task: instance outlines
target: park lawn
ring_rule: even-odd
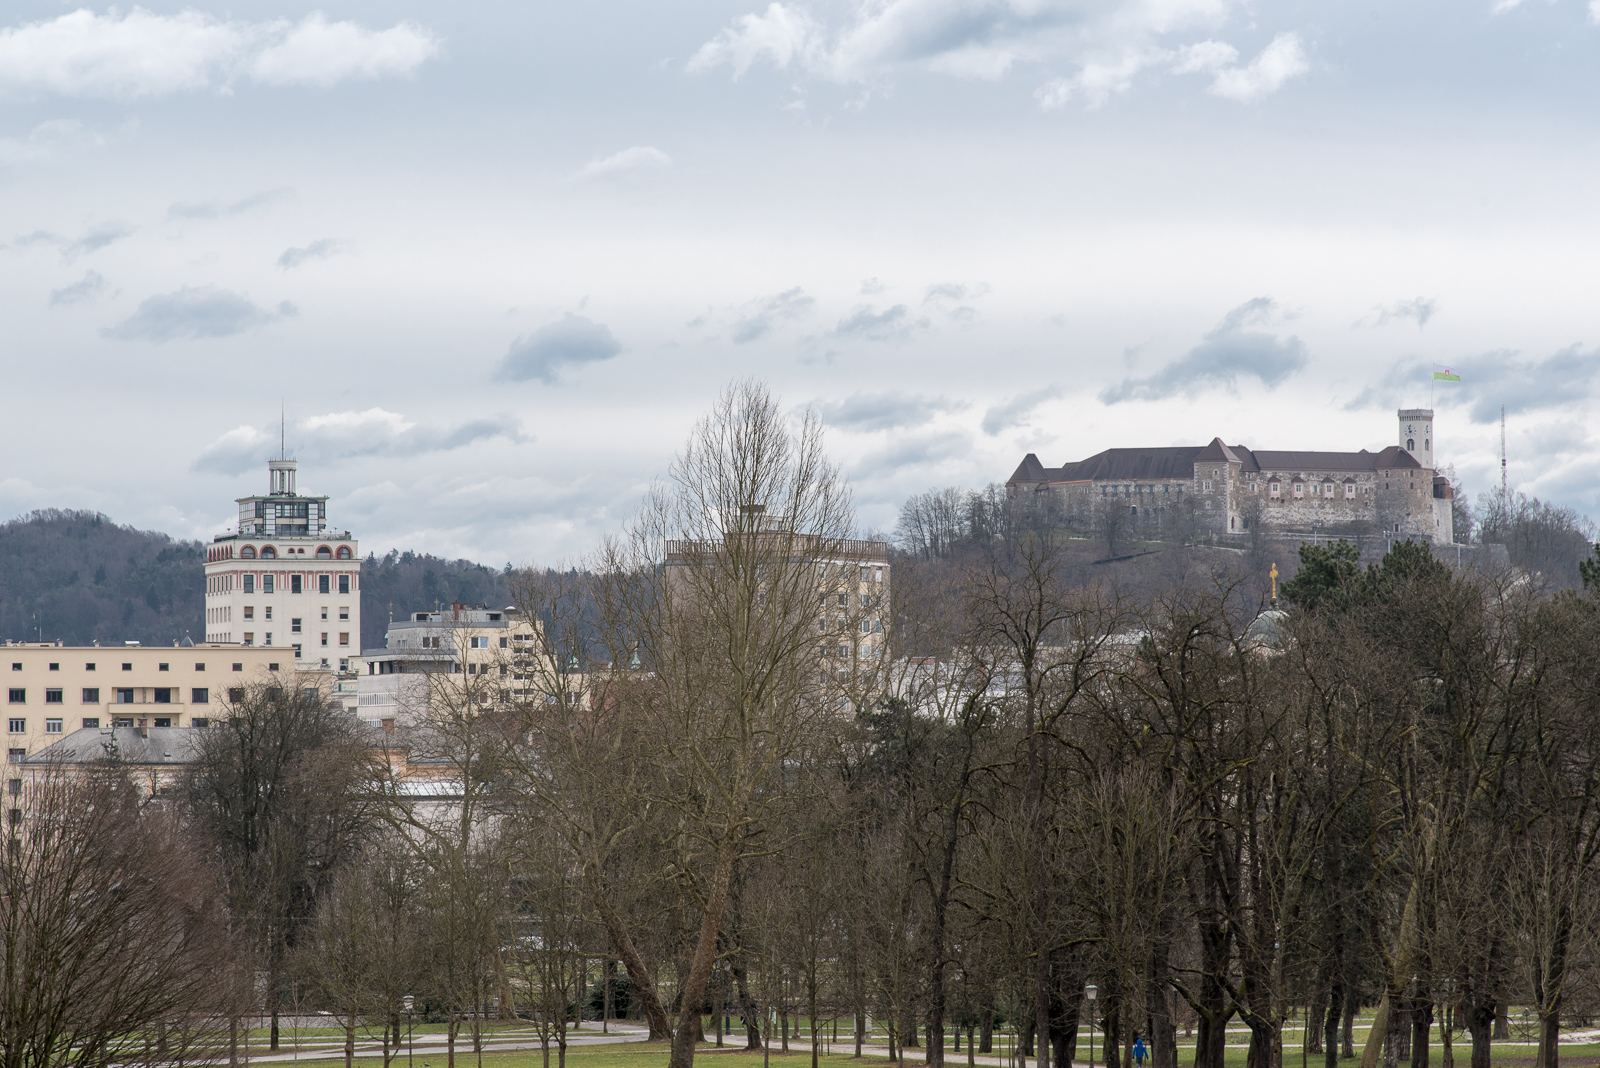
[[[618,1047],[569,1048],[567,1059],[569,1068],[646,1068],[653,1065],[663,1066],[668,1062],[669,1048],[665,1043],[632,1042]],[[700,1047],[696,1054],[697,1064],[703,1058],[716,1068],[763,1068],[763,1054],[732,1047],[718,1048]],[[483,1068],[544,1068],[543,1056],[538,1049],[511,1052],[486,1052],[483,1058]],[[774,1049],[768,1054],[771,1064],[791,1068],[802,1068],[810,1062],[810,1050],[791,1049],[787,1054]],[[305,1068],[342,1068],[343,1058],[302,1060],[294,1063]],[[415,1068],[444,1068],[444,1056],[430,1053],[426,1061],[419,1057],[415,1061]],[[457,1053],[457,1068],[477,1068],[477,1059],[469,1049]],[[381,1058],[369,1055],[355,1058],[357,1068],[381,1068]],[[824,1054],[823,1059],[833,1063],[851,1061],[851,1051],[847,1048],[830,1055]],[[887,1065],[887,1058],[864,1056],[859,1064]],[[390,1068],[404,1066],[406,1058],[403,1053]],[[553,1046],[550,1061],[552,1068],[558,1063]],[[913,1056],[907,1065],[915,1065],[921,1059]]]

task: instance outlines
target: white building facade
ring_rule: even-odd
[[[236,532],[215,536],[206,561],[206,642],[293,648],[297,668],[350,674],[359,670],[360,640],[360,559],[358,543],[348,531],[336,531],[327,525],[327,497],[300,495],[296,489],[297,461],[282,459],[269,461],[269,494],[238,498],[239,518]]]

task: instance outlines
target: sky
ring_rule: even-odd
[[[1028,451],[1052,467],[1115,446],[1235,443],[1263,449],[1375,449],[1396,442],[1396,407],[1435,406],[1438,456],[1473,496],[1498,484],[1502,404],[1512,487],[1600,517],[1595,397],[1600,365],[1600,0],[692,0],[594,0],[570,4],[251,1],[110,7],[11,0],[0,22],[0,518],[46,507],[96,509],[121,522],[195,539],[228,531],[236,496],[262,492],[281,437],[300,464],[300,491],[330,496],[330,520],[379,554],[393,546],[500,565],[568,561],[619,527],[729,380],[760,377],[795,414],[814,409],[853,488],[862,530],[890,530],[906,496],[931,488],[1003,482]],[[1431,384],[1434,363],[1459,370],[1461,383]]]

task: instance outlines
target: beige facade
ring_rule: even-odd
[[[229,690],[248,684],[287,677],[294,670],[293,649],[206,644],[187,646],[66,646],[28,643],[0,645],[6,683],[5,706],[8,761],[14,764],[80,730],[114,728],[184,728],[207,725],[224,715]],[[296,676],[293,685],[327,687],[327,679]]]
[[[298,495],[296,488],[296,460],[269,461],[269,494],[237,499],[239,518],[236,531],[215,537],[206,555],[206,633],[208,642],[291,648],[298,668],[330,671],[353,677],[360,667],[360,559],[358,542],[346,531],[335,531],[327,525],[327,498]]]
[[[362,650],[363,674],[358,677],[356,713],[361,720],[387,727],[410,725],[440,684],[464,692],[470,687],[496,701],[540,698],[553,672],[536,670],[535,659],[542,655],[536,622],[525,619],[514,605],[499,609],[458,603],[440,611],[411,613],[408,618],[389,623],[385,647]]]

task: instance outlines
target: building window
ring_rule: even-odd
[[[195,665],[195,670],[198,672],[202,672],[206,670],[206,665],[202,662],[197,662]]]
[[[275,559],[277,554],[274,547],[269,545],[262,548],[261,553],[261,557],[264,559]]]
[[[318,576],[318,592],[322,594],[326,594],[330,593],[330,580],[331,576],[324,574]]]
[[[487,649],[489,646],[489,639],[486,637],[472,637],[470,640],[470,648],[477,649]]]
[[[243,576],[243,582],[242,591],[245,593],[255,593],[255,576],[252,574],[247,574]]]
[[[205,704],[209,703],[209,688],[192,688],[191,695],[191,703],[196,704]]]
[[[1294,486],[1294,496],[1303,496],[1304,488],[1303,484],[1296,483]]]
[[[52,663],[48,664],[48,671],[59,671],[59,663]]]
[[[59,704],[63,703],[63,690],[60,688],[50,688],[45,690],[45,704]]]
[[[134,690],[131,688],[118,688],[116,691],[116,703],[123,704],[130,704],[134,702]]]
[[[264,608],[264,620],[270,620],[273,618],[273,613],[272,606],[269,605]]]
[[[268,666],[268,670],[275,672],[279,670],[279,664],[275,662],[271,662]]]
[[[349,611],[348,607],[342,606],[339,610],[339,619],[346,622],[349,618]]]
[[[1212,488],[1212,483],[1208,480],[1202,482],[1202,490],[1205,492],[1210,492]]]
[[[302,622],[300,618],[291,618],[291,633],[302,633]]]
[[[240,559],[255,559],[257,554],[254,546],[244,546],[240,552]],[[249,578],[247,575],[246,580],[248,585]]]
[[[158,671],[169,671],[169,664],[165,663],[158,663]]]
[[[93,663],[85,663],[85,671],[95,671],[97,666]]]
[[[170,717],[158,717],[153,720],[153,725],[158,728],[169,728],[173,725]]]
[[[326,546],[321,546],[316,549],[315,555],[317,559],[331,559],[332,554],[330,549]]]
[[[243,672],[243,664],[237,662],[232,664],[232,670],[235,672]]]
[[[123,663],[121,666],[122,671],[127,672],[131,672],[133,669],[133,665],[130,663]]]
[[[82,727],[86,729],[98,729],[100,724],[99,717],[84,717],[82,720]]]
[[[26,749],[20,748],[10,748],[8,752],[8,758],[9,762],[14,764],[21,763],[26,755]]]
[[[59,734],[63,733],[63,720],[60,718],[47,718],[45,730],[47,734]]]
[[[83,688],[82,693],[82,703],[89,704],[98,704],[100,700],[100,690],[97,688]]]
[[[254,632],[245,632],[243,635],[242,645],[249,647],[254,645]]]
[[[341,594],[348,594],[350,591],[350,576],[341,574],[338,578],[338,592]]]
[[[168,704],[172,703],[172,696],[173,692],[172,688],[156,688],[154,691],[154,702],[159,703]]]
[[[9,688],[9,703],[26,703],[26,688]]]
[[[8,719],[8,725],[9,733],[16,734],[26,733],[26,718],[13,717]]]
[[[341,546],[337,552],[337,559],[350,559],[352,555],[351,550],[348,546]]]
[[[327,632],[321,632],[320,637],[320,645],[326,647],[329,643],[329,636]]]
[[[191,727],[203,729],[209,727],[209,718],[205,717],[193,717],[191,720]]]
[[[262,575],[262,592],[266,594],[270,594],[275,592],[275,575]]]
[[[294,594],[298,594],[302,592],[302,576],[298,574],[291,575],[291,587],[290,592]]]

